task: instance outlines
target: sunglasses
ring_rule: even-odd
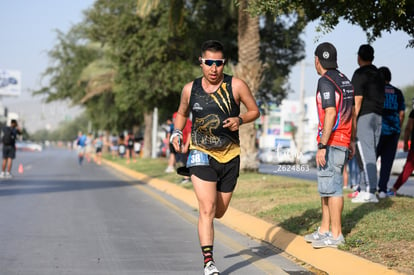
[[[216,59],[218,60],[212,59],[207,59],[201,58],[202,63],[208,66],[212,66],[214,64],[218,67],[222,66],[225,62],[225,59]]]

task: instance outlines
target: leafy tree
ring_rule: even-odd
[[[260,29],[260,58],[265,65],[263,73],[261,85],[256,95],[257,100],[264,103],[271,102],[275,102],[279,104],[286,97],[290,90],[287,81],[287,77],[292,67],[298,62],[304,58],[304,44],[299,35],[302,33],[304,26],[303,22],[297,17],[285,15],[277,18],[269,13],[262,17],[263,25]]]
[[[281,15],[287,13],[293,13],[307,21],[321,20],[321,30],[328,31],[336,26],[341,18],[350,23],[355,25],[359,25],[366,33],[369,41],[376,40],[374,39],[380,37],[383,31],[391,32],[393,30],[397,31],[400,30],[405,32],[414,38],[414,1],[392,1],[380,0],[376,1],[368,0],[349,1],[341,0],[340,1],[330,0],[301,1],[283,0],[255,0],[250,2],[248,10],[254,14],[263,14],[269,12],[275,15]],[[410,39],[409,45],[414,47],[414,39]]]

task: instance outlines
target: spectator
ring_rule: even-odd
[[[378,184],[379,192],[378,198],[386,198],[388,189],[387,184],[389,180],[392,167],[396,152],[402,124],[404,119],[405,103],[403,94],[399,89],[390,84],[391,78],[391,71],[386,67],[381,67],[379,70],[385,81],[385,96],[384,107],[382,117],[382,127],[380,139],[377,148],[377,158],[381,157],[380,175]]]
[[[102,159],[102,152],[104,144],[103,140],[103,136],[101,135],[99,135],[98,139],[97,137],[94,143],[95,147],[95,162],[99,165],[101,165]]]
[[[181,152],[176,152],[175,157],[178,167],[180,167],[185,166],[188,158],[191,137],[191,133],[192,123],[190,119],[187,119],[185,126],[182,132],[183,134],[183,143],[182,145]],[[190,177],[185,175],[181,182],[182,184],[187,183],[190,181]]]
[[[352,79],[352,83],[354,87],[355,95],[355,109],[357,117],[357,152],[362,162],[363,172],[363,177],[361,181],[360,190],[355,191],[352,195],[353,196],[352,203],[366,203],[368,202],[377,203],[378,201],[376,194],[378,182],[377,177],[376,154],[376,149],[381,135],[382,113],[384,102],[384,90],[385,84],[378,70],[372,63],[374,56],[374,50],[368,43],[360,46],[358,53],[358,63],[360,67],[354,73]]]
[[[135,139],[134,135],[131,130],[127,135],[126,140],[126,159],[127,157],[126,163],[129,164],[131,159],[132,159],[135,164],[136,160],[136,159],[134,147]]]
[[[320,227],[313,233],[305,236],[305,241],[312,243],[313,248],[336,247],[345,242],[342,232],[341,218],[343,207],[343,170],[345,163],[348,158],[348,150],[350,150],[350,157],[352,157],[355,150],[354,137],[355,112],[353,104],[354,102],[354,93],[352,84],[344,74],[337,70],[337,52],[335,47],[330,43],[325,42],[318,45],[315,51],[315,66],[317,73],[321,76],[318,81],[316,97],[317,109],[319,118],[317,139],[318,143],[318,149],[316,157],[318,184],[318,190],[321,198],[322,212],[322,218]]]
[[[166,173],[170,173],[175,172],[176,156],[176,152],[172,144],[168,144],[169,148],[167,155],[168,159],[168,165],[165,171]],[[169,141],[172,133],[174,129],[174,122],[177,115],[177,112],[175,112],[172,117],[172,120],[168,120],[167,123],[169,123],[169,131],[167,134],[167,142]]]
[[[125,156],[126,152],[125,138],[124,134],[120,134],[119,136],[118,143],[118,154],[120,158],[123,158]]]
[[[17,136],[21,134],[20,128],[18,126],[17,120],[13,119],[12,118],[10,126],[5,126],[2,128],[3,158],[2,166],[2,170],[0,174],[0,178],[11,178],[12,176],[11,171],[13,159],[15,159],[16,153],[16,147],[15,143]]]

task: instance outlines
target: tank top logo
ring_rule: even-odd
[[[193,106],[193,108],[191,109],[196,110],[203,110],[202,106],[200,106],[200,105],[197,101]]]

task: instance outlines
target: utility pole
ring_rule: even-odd
[[[155,107],[153,112],[153,116],[152,133],[152,141],[151,156],[152,158],[156,158],[157,156],[157,142],[158,124],[158,109],[159,108]]]

